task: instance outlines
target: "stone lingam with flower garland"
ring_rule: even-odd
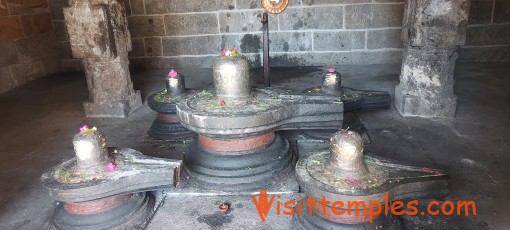
[[[304,200],[311,199],[316,201],[325,200],[330,202],[324,205],[317,203],[312,207],[313,216],[308,214],[310,210],[306,211],[301,215],[296,215],[297,229],[401,229],[399,221],[391,212],[387,214],[384,209],[393,209],[391,205],[393,201],[405,199],[413,199],[424,197],[445,196],[447,192],[447,182],[449,178],[442,170],[402,165],[390,160],[374,156],[365,155],[363,151],[363,141],[360,135],[353,131],[339,131],[332,136],[330,142],[330,150],[320,151],[302,158],[297,162],[296,171],[298,182],[305,195]],[[353,201],[362,202],[353,206],[349,207],[348,203]],[[378,206],[373,202],[380,202]]]
[[[184,77],[176,71],[172,69],[168,74],[166,81],[166,89],[150,96],[147,100],[150,108],[158,113],[158,117],[154,121],[147,133],[150,137],[161,140],[176,141],[181,141],[197,137],[195,133],[183,127],[180,123],[179,119],[176,115],[176,105],[178,101],[184,99],[192,92],[185,88],[185,82]]]
[[[157,192],[148,192],[174,187],[178,180],[181,161],[156,158],[146,156],[135,150],[127,148],[108,148],[106,142],[106,137],[94,127],[83,126],[73,139],[73,143],[76,157],[53,168],[41,176],[42,183],[49,191],[51,196],[60,202],[56,208],[49,222],[48,229],[143,229],[154,213],[160,201],[156,201]]]
[[[295,155],[289,148],[289,144],[287,140],[275,132],[275,130],[341,128],[343,115],[343,105],[341,100],[334,96],[313,96],[301,94],[289,94],[269,88],[263,89],[251,88],[250,83],[250,62],[243,56],[234,49],[224,51],[216,60],[213,67],[215,92],[203,91],[193,95],[179,102],[177,106],[177,114],[183,126],[199,134],[198,143],[191,145],[184,158],[184,172],[189,174],[189,182],[205,188],[227,191],[232,190],[249,190],[261,188],[286,177],[292,171]]]

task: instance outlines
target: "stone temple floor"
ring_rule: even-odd
[[[366,146],[366,151],[385,157],[399,160],[413,165],[443,168],[451,175],[450,194],[445,200],[475,200],[477,207],[477,217],[418,216],[402,218],[407,229],[509,229],[510,222],[510,63],[459,63],[455,73],[455,92],[458,97],[457,117],[453,119],[402,118],[393,107],[389,110],[364,112],[361,116],[372,142]],[[146,106],[145,97],[164,88],[163,78],[168,70],[132,71],[135,89],[141,90],[145,105],[126,119],[85,119],[82,104],[88,96],[84,73],[62,74],[34,81],[18,89],[0,95],[0,229],[41,229],[57,204],[42,187],[39,177],[49,168],[73,156],[72,137],[83,123],[96,126],[106,133],[109,146],[121,146],[136,149],[147,155],[174,158],[182,157],[183,145],[150,140],[145,133],[157,115]],[[147,229],[292,229],[292,218],[269,215],[265,223],[261,223],[252,201],[248,195],[233,195],[197,190],[189,191],[169,190],[166,199]],[[398,82],[400,65],[372,65],[368,66],[340,66],[336,68],[343,76],[343,85],[360,89],[387,90],[393,95],[394,87]],[[326,68],[277,68],[272,70],[273,80],[286,82],[296,86],[309,86],[320,79],[319,72]],[[212,87],[212,69],[181,69],[181,73],[186,77],[187,86],[191,88]],[[292,184],[281,188],[282,200],[297,195],[297,188]],[[232,211],[226,215],[217,215],[217,205],[226,201],[232,202]],[[261,83],[260,71],[253,71]]]

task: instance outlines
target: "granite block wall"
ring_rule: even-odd
[[[311,66],[339,64],[372,64],[397,63],[401,61],[402,44],[400,40],[400,33],[404,3],[400,1],[342,0],[338,1],[326,0],[291,0],[288,7],[283,13],[269,16],[271,66],[286,66],[307,65]],[[262,50],[261,14],[263,10],[259,0],[176,1],[154,0],[131,0],[131,14],[129,24],[135,48],[130,54],[133,65],[140,65],[156,68],[176,66],[184,67],[191,66],[210,67],[214,58],[223,48],[236,47],[250,58],[255,66],[261,66]]]
[[[466,43],[459,51],[459,61],[475,61],[479,62],[494,61],[510,61],[510,0],[471,0],[471,6],[469,18],[469,23],[467,32]]]
[[[270,31],[272,66],[367,64],[401,63],[402,50],[401,32],[404,2],[400,0],[290,0],[289,6],[282,14],[270,15],[269,22]],[[153,68],[184,67],[211,67],[215,56],[223,49],[235,47],[250,58],[255,66],[261,66],[262,48],[262,36],[260,18],[263,11],[259,0],[210,0],[206,1],[192,0],[185,1],[165,0],[123,0],[128,9],[128,17],[133,46],[130,56],[131,65]],[[467,44],[461,48],[459,61],[510,61],[510,0],[472,0],[470,14]],[[66,0],[50,0],[59,49],[64,69],[80,69],[81,63],[77,60],[71,58],[61,7],[66,4]]]
[[[0,94],[22,85],[29,81],[58,72],[61,70],[60,58],[57,52],[56,41],[49,6],[47,0],[0,0],[0,50],[2,53],[0,56]]]

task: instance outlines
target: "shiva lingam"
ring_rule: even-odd
[[[323,74],[322,85],[304,90],[304,93],[311,95],[327,95],[339,97],[344,104],[344,128],[349,128],[365,135],[365,129],[361,121],[355,112],[369,110],[389,109],[391,104],[391,97],[389,93],[384,91],[360,90],[342,86],[341,83],[341,75],[333,68],[328,68],[327,72]],[[308,130],[302,133],[307,136],[327,140],[334,133],[338,131],[337,129],[330,129],[328,130]],[[365,140],[369,141],[367,135]]]
[[[348,127],[354,130],[364,133],[364,127],[359,118],[352,112],[363,110],[389,109],[391,104],[391,97],[388,92],[380,91],[376,91],[358,90],[341,86],[341,76],[334,68],[329,68],[323,77],[321,86],[305,90],[302,92],[308,95],[323,96],[327,95],[331,96],[335,96],[342,100],[344,104],[344,127]],[[263,35],[263,67],[264,87],[271,87],[269,48],[269,32],[268,13],[278,14],[286,8],[288,1],[282,1],[262,0],[262,4],[267,12],[264,12],[261,19]],[[302,133],[308,137],[312,137],[312,139],[327,140],[338,129],[331,129],[327,130],[309,130]]]
[[[187,129],[182,126],[179,119],[176,115],[176,103],[189,95],[190,91],[185,88],[184,76],[183,76],[172,69],[169,73],[166,79],[166,89],[160,92],[151,95],[148,99],[148,104],[151,109],[158,112],[158,116],[154,121],[152,125],[147,132],[150,137],[161,140],[178,141],[182,141],[196,137],[195,133]]]
[[[324,205],[320,204],[313,205],[311,209],[312,215],[308,214],[309,210],[301,215],[297,215],[296,219],[299,224],[297,228],[313,229],[400,229],[400,224],[397,218],[391,213],[383,211],[389,209],[388,205],[395,201],[405,199],[414,199],[426,196],[445,196],[447,192],[447,181],[449,177],[442,170],[409,166],[398,164],[393,161],[374,156],[364,155],[362,137],[354,131],[339,131],[332,136],[330,142],[330,151],[323,151],[298,160],[296,167],[296,171],[298,182],[306,197],[302,199],[325,200],[330,202]],[[361,206],[357,204],[352,206],[347,206],[351,201],[363,202]],[[375,208],[374,202],[378,202],[379,206]]]
[[[330,96],[312,96],[301,94],[287,94],[283,91],[267,88],[263,89],[251,88],[250,83],[250,66],[249,61],[235,50],[224,51],[216,60],[213,67],[215,92],[203,91],[179,102],[177,106],[177,114],[184,127],[198,133],[198,142],[191,145],[184,157],[184,172],[189,175],[189,183],[196,184],[201,187],[225,191],[251,190],[264,187],[286,177],[292,170],[296,155],[290,151],[288,141],[274,131],[288,129],[319,129],[341,127],[343,115],[343,103],[338,97]]]
[[[323,77],[322,85],[309,89],[305,90],[306,93],[314,95],[329,95],[341,97],[344,104],[344,112],[346,113],[363,110],[389,109],[391,104],[391,97],[388,92],[382,91],[359,90],[342,86],[341,83],[341,75],[333,68],[329,68]]]
[[[84,127],[72,138],[76,157],[59,165],[42,175],[42,183],[48,190],[53,198],[60,201],[49,222],[49,228],[54,229],[127,229],[144,228],[160,204],[156,203],[155,193],[146,191],[154,191],[174,187],[179,177],[180,160],[173,160],[148,157],[137,151],[129,148],[121,148],[107,147],[104,135],[95,128]]]

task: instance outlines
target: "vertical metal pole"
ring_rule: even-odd
[[[266,87],[270,87],[270,74],[269,53],[269,38],[268,17],[268,13],[264,11],[263,16],[261,21],[263,25],[263,65],[264,73],[263,71],[264,81],[264,86]]]

